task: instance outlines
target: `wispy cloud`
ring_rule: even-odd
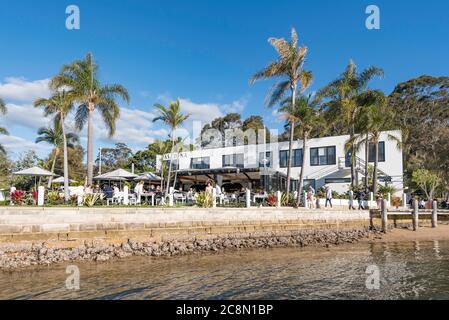
[[[0,96],[4,99],[10,101],[31,102],[35,99],[39,97],[48,97],[51,93],[48,85],[49,83],[49,79],[38,80],[34,81],[28,81],[24,78],[13,77],[5,78],[4,82],[0,82]]]

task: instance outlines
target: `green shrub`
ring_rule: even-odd
[[[103,200],[104,194],[102,193],[93,193],[91,194],[85,194],[83,198],[83,205],[84,205],[88,207],[92,207],[99,203]]]
[[[211,208],[213,205],[213,196],[208,192],[202,192],[198,194],[196,201],[197,205],[202,208]]]

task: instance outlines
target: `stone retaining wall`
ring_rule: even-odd
[[[188,208],[177,209],[139,208],[45,208],[5,207],[0,209],[0,242],[12,242],[24,240],[66,240],[82,238],[120,238],[139,235],[162,239],[175,235],[229,234],[243,232],[247,233],[263,231],[287,231],[309,229],[336,229],[358,227],[365,227],[369,225],[369,211],[310,210],[260,208],[242,209],[238,208],[226,209],[220,208],[210,209]]]

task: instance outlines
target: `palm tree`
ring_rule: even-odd
[[[170,180],[172,168],[173,156],[173,152],[175,144],[176,138],[176,130],[183,122],[189,118],[189,114],[185,115],[181,113],[180,106],[180,101],[178,98],[176,102],[170,102],[169,108],[159,104],[155,104],[154,106],[159,115],[159,116],[153,119],[153,122],[162,121],[168,126],[169,126],[171,131],[170,135],[171,139],[171,145],[169,166],[167,180],[167,187],[166,191],[168,195],[170,184]]]
[[[321,98],[328,98],[328,100],[324,105],[326,112],[328,121],[333,123],[339,122],[349,130],[350,140],[355,136],[355,125],[357,117],[361,108],[360,99],[360,95],[367,90],[369,81],[376,76],[383,77],[383,70],[377,67],[369,67],[358,74],[356,64],[351,60],[342,75],[338,78],[319,91],[318,96]],[[355,177],[355,164],[356,154],[352,148],[351,165],[351,184],[353,188],[356,184]]]
[[[285,114],[289,123],[294,123],[296,126],[295,130],[299,130],[299,134],[303,141],[303,149],[301,170],[299,182],[297,190],[298,192],[297,205],[300,205],[301,196],[303,192],[304,173],[305,169],[308,146],[308,140],[314,131],[318,131],[323,128],[323,123],[318,106],[319,102],[316,98],[311,95],[306,96],[302,95],[296,99],[296,102],[294,108],[291,107],[291,102],[287,99],[279,110]]]
[[[74,96],[64,90],[55,92],[49,99],[43,98],[37,99],[34,103],[34,107],[43,107],[45,116],[54,115],[54,127],[52,132],[44,128],[39,129],[38,135],[42,135],[42,139],[38,138],[35,143],[44,141],[54,145],[56,149],[52,167],[52,172],[53,172],[56,159],[59,152],[59,148],[62,144],[63,149],[64,187],[64,193],[65,201],[68,201],[70,197],[69,190],[68,161],[68,144],[78,140],[77,136],[72,133],[66,133],[65,122],[67,116],[73,108],[73,102]],[[51,178],[49,184],[49,189],[51,186]],[[50,139],[45,139],[46,137]]]
[[[388,104],[388,99],[381,91],[374,91],[369,93],[371,95],[371,102],[363,107],[363,112],[356,122],[356,126],[365,128],[360,133],[356,134],[346,142],[345,147],[346,149],[353,148],[354,152],[356,152],[362,147],[370,144],[374,144],[374,165],[372,181],[373,185],[372,186],[373,193],[376,197],[377,193],[379,152],[379,144],[382,131],[388,130],[392,128],[395,114],[393,109]],[[396,142],[397,148],[401,149],[401,143],[400,138],[388,133],[387,138],[388,140]],[[368,164],[368,157],[366,160]]]
[[[66,174],[68,166],[66,162],[67,156],[67,148],[73,148],[74,144],[78,143],[79,140],[77,135],[73,133],[67,133],[64,140],[64,133],[59,119],[55,119],[53,127],[42,127],[38,129],[38,136],[35,142],[38,143],[45,142],[54,146],[53,159],[52,158],[51,172],[54,173],[56,161],[60,153],[62,147],[64,151],[64,184],[66,181]],[[48,188],[51,188],[52,180],[51,176],[48,183]],[[67,176],[67,185],[64,189],[68,191],[68,173]]]
[[[266,104],[270,107],[281,101],[288,91],[291,90],[291,106],[295,105],[297,90],[301,94],[310,86],[313,77],[311,72],[305,71],[303,67],[308,48],[304,46],[298,46],[298,38],[295,28],[291,29],[291,41],[289,42],[282,38],[269,38],[268,42],[273,46],[279,55],[278,59],[267,66],[262,70],[253,75],[249,82],[252,84],[256,81],[262,79],[276,78],[280,80],[273,85],[267,96]],[[289,142],[289,156],[287,170],[287,192],[290,192],[292,148],[295,123],[291,123],[290,137]]]
[[[93,142],[94,126],[93,117],[94,111],[98,109],[107,128],[110,138],[114,135],[116,128],[116,122],[120,115],[120,108],[115,99],[119,97],[123,100],[128,103],[130,99],[128,92],[124,87],[118,84],[108,85],[102,85],[98,78],[98,66],[95,61],[92,54],[88,53],[84,60],[77,60],[70,64],[63,66],[60,74],[53,78],[50,85],[55,88],[68,88],[75,101],[79,103],[76,113],[76,126],[78,130],[82,130],[87,121],[87,183],[92,185],[93,175]]]
[[[156,140],[154,143],[150,144],[148,148],[149,150],[154,156],[167,154],[170,150],[171,146],[171,143],[167,143],[167,141]],[[163,159],[161,159],[161,170],[160,174],[161,180],[161,190],[164,190],[164,181],[165,167]]]
[[[7,108],[5,103],[0,97],[0,114],[5,115],[7,111]],[[6,128],[2,127],[0,127],[0,134],[7,135],[9,134]],[[0,152],[6,154],[6,150],[5,150],[3,145],[0,144]]]

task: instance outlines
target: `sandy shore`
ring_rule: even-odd
[[[449,240],[449,225],[440,225],[436,228],[432,228],[429,226],[420,226],[417,232],[409,228],[397,228],[390,231],[387,234],[379,236],[380,235],[373,235],[370,239],[364,241],[377,242],[383,242],[383,243],[419,241],[436,241],[434,240],[442,241]]]

